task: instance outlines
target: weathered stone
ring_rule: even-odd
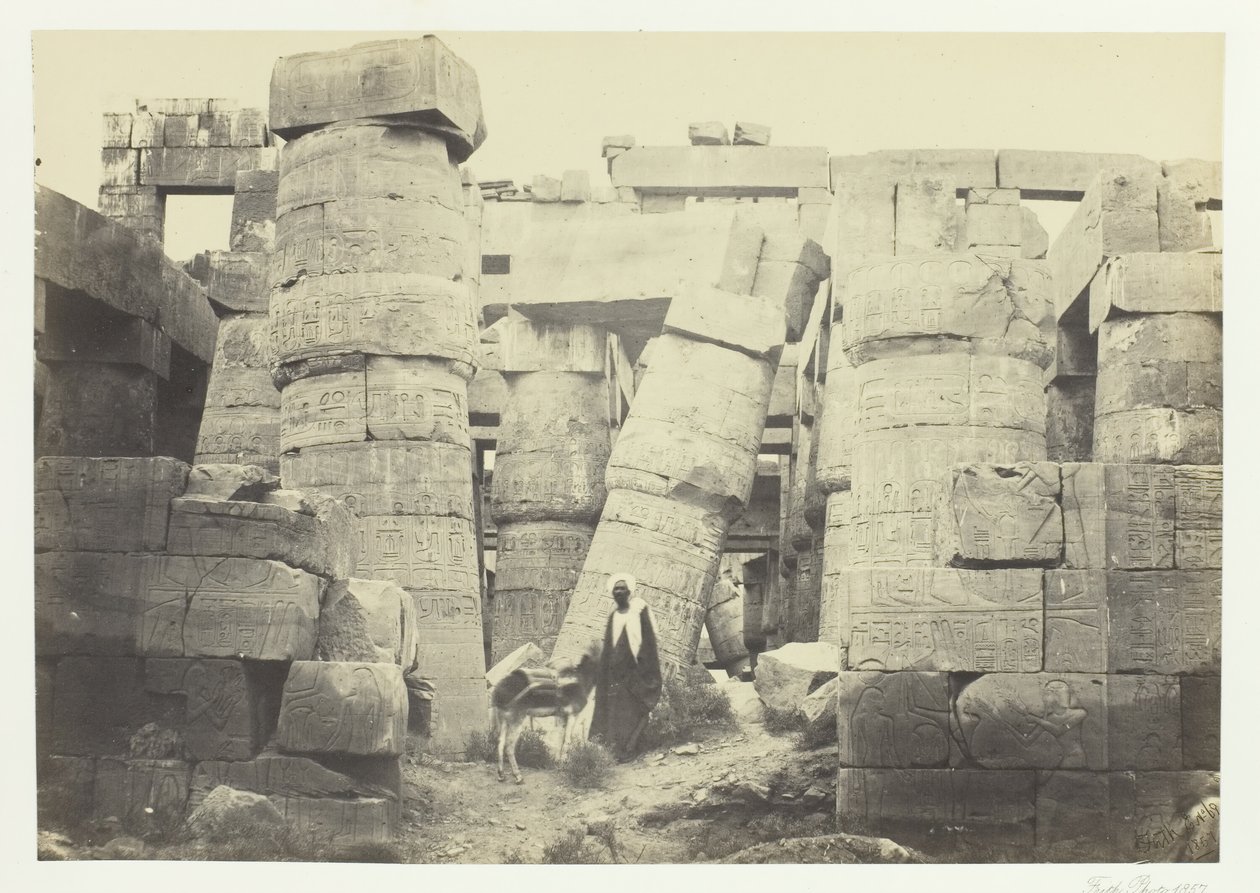
[[[764,704],[755,691],[755,683],[742,681],[732,678],[718,682],[718,688],[726,695],[734,714],[740,721],[755,724],[760,724],[764,722]]]
[[[1183,743],[1180,677],[1171,676],[1114,674],[1106,677],[1108,744],[1107,756],[1109,768],[1122,770],[1181,769],[1183,764]]]
[[[275,387],[269,371],[265,366],[238,366],[219,364],[211,370],[196,446],[194,460],[199,464],[222,462],[257,465],[275,472],[280,451],[280,393]],[[267,328],[266,318],[259,316],[253,324],[264,333]]]
[[[602,138],[601,143],[602,157],[607,158],[613,157],[621,152],[610,153],[609,150],[623,150],[635,147],[636,141],[634,135],[610,135]]]
[[[255,827],[273,825],[279,830],[283,824],[284,818],[274,804],[264,795],[247,791],[239,791],[225,785],[216,786],[189,814],[185,824],[190,832],[199,838],[208,840],[231,839],[242,825]]]
[[[276,363],[321,357],[333,353],[359,352],[370,355],[444,357],[469,366],[465,378],[471,378],[476,357],[477,332],[474,311],[464,285],[443,277],[406,273],[335,273],[326,275],[307,276],[273,290],[270,306],[272,333],[272,354]]]
[[[96,780],[93,798],[94,814],[97,818],[117,817],[127,829],[143,832],[175,832],[182,822],[188,796],[191,768],[188,763],[175,760],[128,760],[112,758],[103,758],[97,761]]]
[[[831,182],[865,180],[869,182],[891,184],[900,179],[932,177],[952,180],[960,188],[983,187],[991,188],[997,185],[993,151],[985,149],[920,149],[916,150],[883,150],[860,155],[841,156],[835,155],[830,157]]]
[[[317,651],[322,661],[361,661],[398,664],[406,673],[417,660],[417,621],[414,602],[410,595],[392,582],[351,578],[334,581],[329,587],[321,613]],[[338,630],[346,630],[348,635],[339,635]]]
[[[976,246],[1021,246],[1025,219],[1018,203],[973,200],[973,190],[969,192],[965,210],[965,243],[959,246],[965,251],[970,251]],[[993,190],[1007,194],[1008,190]]]
[[[1181,692],[1181,723],[1182,765],[1187,769],[1200,769],[1219,770],[1220,763],[1221,709],[1221,681],[1219,677],[1209,676],[1181,676],[1180,680]]]
[[[823,642],[807,643],[789,643],[778,649],[764,652],[759,656],[756,677],[754,682],[758,695],[767,706],[782,711],[793,711],[801,708],[808,695],[837,675],[840,669],[839,653],[835,645]]]
[[[955,182],[945,179],[924,177],[911,179],[899,179],[896,187],[894,249],[896,255],[919,255],[953,251],[956,237],[955,222]]]
[[[1089,287],[1091,331],[1096,330],[1106,319],[1117,311],[1166,314],[1183,312],[1218,313],[1222,310],[1221,291],[1221,255],[1205,253],[1139,253],[1110,258],[1095,276]]]
[[[159,379],[157,374],[143,367],[89,362],[55,363],[48,368],[55,370],[46,384],[36,434],[36,456],[148,456],[154,453],[158,435],[157,419]]]
[[[834,348],[828,355],[828,378],[823,393],[823,408],[815,428],[813,443],[817,443],[817,458],[814,470],[816,486],[825,495],[851,488],[854,432],[858,411],[858,380],[845,352]],[[839,333],[835,333],[837,342]]]
[[[766,125],[736,121],[734,128],[733,144],[737,146],[745,145],[762,146],[769,146],[771,137],[771,128]]]
[[[184,147],[147,148],[139,150],[138,170],[139,184],[173,189],[233,189],[237,171],[263,169],[273,163],[269,157],[275,150],[250,147]]]
[[[827,151],[823,148],[751,146],[736,147],[711,145],[702,147],[641,147],[629,149],[612,160],[610,172],[613,187],[631,187],[645,193],[677,194],[703,196],[794,196],[797,189],[804,187],[828,187]]]
[[[421,356],[399,357],[373,357],[368,357],[366,373],[367,432],[371,439],[379,441],[423,440],[469,447],[466,377],[443,361]]]
[[[548,203],[560,201],[562,185],[561,180],[545,175],[539,174],[534,176],[530,189],[530,194],[535,202]]]
[[[1020,210],[1021,220],[1020,240],[1021,250],[1021,256],[1027,259],[1041,259],[1046,258],[1050,242],[1048,233],[1033,210],[1022,206]]]
[[[1099,173],[1108,169],[1125,169],[1151,176],[1159,172],[1159,163],[1136,155],[1051,151],[1002,149],[997,154],[998,187],[1017,188],[1024,199],[1039,200],[1079,200]]]
[[[1106,677],[1075,674],[996,673],[984,675],[967,685],[958,695],[951,716],[951,763],[955,766],[980,765],[987,769],[1108,769],[1109,716]]]
[[[141,607],[134,593],[135,565],[129,556],[112,552],[71,552],[53,551],[35,555],[35,646],[37,654],[48,657],[75,654],[104,655],[129,655],[134,653],[136,620]]]
[[[450,516],[472,521],[474,516],[473,493],[470,475],[471,454],[466,447],[447,443],[411,441],[385,441],[304,449],[299,453],[282,456],[281,472],[287,484],[300,488],[316,488],[342,501],[361,518],[386,515]]]
[[[545,653],[550,653],[567,611],[570,595],[578,581],[594,530],[593,524],[556,521],[525,521],[500,524],[497,529],[493,648],[491,661],[499,661],[523,643],[536,642]]]
[[[138,109],[136,113],[132,115],[131,136],[130,145],[134,148],[161,146],[163,142],[165,119],[164,115],[142,109]]]
[[[1095,414],[1104,422],[1107,415],[1141,409],[1159,409],[1170,407],[1176,410],[1219,409],[1223,405],[1222,382],[1221,330],[1219,320],[1203,314],[1145,314],[1103,322],[1099,332],[1099,370],[1097,378]]]
[[[566,170],[562,176],[560,200],[564,202],[589,202],[591,198],[591,187],[589,171],[581,170]]]
[[[380,778],[374,781],[348,775],[345,771],[332,769],[310,758],[276,753],[264,753],[248,761],[202,761],[197,764],[192,775],[189,805],[195,808],[217,787],[223,785],[236,789],[277,796],[343,799],[359,796],[397,798],[398,786],[391,781],[382,785]],[[362,775],[389,775],[388,769],[398,770],[398,761],[387,758],[341,758],[336,763]],[[393,767],[385,766],[386,772],[365,773],[365,760],[389,762]]]
[[[335,579],[347,578],[354,570],[353,538],[355,522],[348,508],[339,501],[312,492],[311,499],[317,500],[318,510],[313,514],[301,514],[278,505],[239,501],[214,501],[197,498],[173,499],[168,551],[175,555],[240,557],[278,560],[293,567]]]
[[[907,768],[929,768],[948,766],[950,729],[949,722],[950,706],[947,675],[939,673],[903,672],[899,673],[843,672],[836,679],[838,701],[839,757],[841,766]]]
[[[1197,202],[1194,188],[1165,176],[1159,178],[1157,185],[1159,240],[1160,250],[1166,252],[1187,252],[1212,248],[1214,243],[1212,222],[1205,203]]]
[[[360,548],[355,572],[377,579],[389,580],[410,591],[430,594],[443,603],[450,601],[455,605],[442,611],[460,616],[479,616],[479,609],[465,604],[470,594],[480,591],[475,532],[471,520],[453,516],[399,515],[362,516],[359,522]]]
[[[476,72],[432,34],[416,40],[394,40],[363,43],[341,50],[300,54],[279,59],[272,73],[269,116],[272,130],[286,140],[339,121],[378,117],[438,132],[448,139],[453,160],[463,162],[484,140],[486,133]]]
[[[1185,410],[1169,408],[1143,408],[1111,412],[1096,418],[1093,431],[1093,454],[1095,459],[1105,462],[1130,462],[1163,463],[1171,465],[1218,464],[1222,457],[1223,435],[1222,409],[1208,407]]]
[[[1041,570],[1001,570],[985,571],[938,568],[911,568],[891,570],[855,570],[842,575],[848,594],[839,598],[842,614],[838,625],[848,649],[848,664],[851,669],[992,672],[1035,672],[1042,669],[1043,596]]]
[[[145,660],[145,689],[156,693],[183,696],[185,705],[184,722],[180,724],[182,743],[188,757],[195,760],[215,759],[240,760],[252,758],[261,746],[265,733],[262,720],[267,698],[264,686],[248,672],[246,664],[233,660],[197,660],[164,658]]]
[[[964,833],[969,841],[983,841],[991,845],[1009,847],[1032,846],[1034,838],[1035,773],[1031,770],[909,769],[842,768],[838,770],[837,816],[841,827],[847,831],[885,833],[903,840],[905,835]]]
[[[1179,466],[1174,469],[1174,501],[1176,509],[1174,563],[1178,569],[1209,569],[1222,567],[1222,528],[1223,468],[1219,466]]]
[[[137,653],[150,657],[234,657],[258,660],[305,660],[313,651],[319,602],[324,582],[318,577],[273,561],[241,558],[199,558],[172,556],[147,556],[139,559],[144,610],[137,627]]]
[[[1104,673],[1107,669],[1107,644],[1109,636],[1105,572],[1101,570],[1048,570],[1045,575],[1045,671],[1050,672]]]
[[[690,288],[674,298],[665,316],[663,327],[664,332],[678,334],[693,340],[705,341],[758,358],[767,358],[776,366],[785,336],[785,306],[783,300],[735,294],[711,288]]]
[[[48,823],[58,827],[72,827],[93,814],[92,800],[95,783],[95,760],[89,757],[74,757],[41,754],[37,764],[37,802],[38,818],[41,825]]]
[[[449,160],[446,146],[441,137],[414,128],[379,124],[344,124],[310,132],[287,144],[282,154],[273,214],[285,215],[305,207],[349,200],[389,200],[407,208],[424,211],[423,205],[435,205],[463,215],[464,207],[459,174]]]
[[[98,188],[98,210],[100,214],[125,226],[133,231],[150,237],[159,242],[163,241],[166,203],[166,196],[158,187],[138,186],[114,186],[104,185]]]
[[[1068,568],[1145,569],[1173,567],[1175,518],[1173,470],[1165,466],[1137,465],[1105,465],[1094,463],[1065,463],[1062,467],[1065,563]]]
[[[190,467],[172,458],[40,458],[35,465],[35,527],[37,551],[146,551],[165,548],[170,500],[184,492]],[[121,518],[130,519],[128,524],[118,523]]]
[[[128,753],[128,743],[133,733],[146,723],[156,721],[166,726],[176,725],[182,718],[182,705],[149,693],[143,686],[143,661],[127,657],[72,657],[63,658],[57,662],[53,686],[51,752],[69,755],[119,755]]]
[[[229,499],[250,497],[259,497],[280,487],[280,479],[266,469],[258,466],[245,464],[209,463],[200,463],[191,467],[187,481],[186,496],[214,499]]]
[[[1016,428],[950,426],[938,424],[893,428],[858,434],[854,439],[851,485],[853,497],[852,534],[852,564],[861,567],[927,566],[938,563],[935,531],[943,506],[942,471],[954,465],[973,462],[1007,465],[1023,460],[1040,460],[1044,454],[1044,441],[1039,433]],[[919,400],[919,393],[906,389],[910,399]]]
[[[163,123],[162,146],[176,148],[196,147],[199,122],[199,114],[166,114]]]
[[[1125,847],[1131,846],[1134,811],[1134,774],[1126,772],[1094,772],[1067,770],[1038,772],[1036,800],[1036,841],[1038,858],[1056,862],[1106,862],[1120,859]]]
[[[213,251],[207,253],[209,276],[206,282],[206,294],[211,303],[222,311],[237,312],[266,313],[268,307],[270,292],[268,280],[268,261],[266,252],[261,250],[248,251],[237,250],[233,251]]]
[[[336,443],[364,441],[368,439],[366,372],[347,372],[314,376],[290,383],[281,391],[281,450],[287,452],[302,448]]]
[[[710,592],[709,605],[705,618],[705,632],[711,644],[715,661],[731,675],[738,675],[749,668],[749,655],[744,643],[743,595],[730,578],[724,574],[715,584]]]
[[[903,356],[907,349],[898,339],[915,336],[949,336],[970,340],[990,352],[1029,359],[1044,368],[1049,361],[1048,336],[1051,330],[1051,283],[1044,263],[1017,259],[982,259],[972,255],[918,257],[858,266],[849,275],[845,290],[843,330],[843,346],[855,363],[885,354]],[[891,340],[884,348],[877,342]]]
[[[1107,575],[1107,594],[1109,623],[1108,656],[1109,672],[1219,675],[1221,663],[1221,576],[1219,571],[1110,571]]]
[[[1063,516],[1058,503],[1060,494],[1059,468],[1055,463],[1039,462],[1003,466],[976,463],[954,467],[949,473],[953,483],[948,495],[950,509],[943,524],[938,526],[938,554],[952,565],[1024,564],[1059,564],[1063,551]]]
[[[275,221],[277,213],[277,195],[279,172],[272,170],[238,171],[235,184],[229,245],[233,252],[262,252],[274,250],[275,241]],[[264,276],[268,272],[264,266]]]
[[[499,369],[509,373],[521,373],[545,371],[604,374],[606,366],[607,331],[599,327],[553,323],[537,323],[521,318],[510,318],[500,323],[499,341],[502,360]]]
[[[396,802],[381,798],[313,798],[277,795],[270,798],[283,815],[286,822],[303,834],[313,835],[318,839],[329,839],[333,846],[349,846],[373,843],[384,843],[395,839],[398,829],[398,808]]]
[[[732,144],[725,124],[716,121],[692,122],[688,128],[688,136],[691,146],[728,146]]]
[[[340,753],[370,756],[402,754],[404,748],[407,718],[407,697],[401,669],[397,664],[296,661],[291,665],[285,685],[276,735],[279,748],[289,752]]]
[[[1049,250],[1047,256],[1053,279],[1055,317],[1062,317],[1072,306],[1106,260],[1115,255],[1157,251],[1159,244],[1155,173],[1139,167],[1107,168],[1101,171],[1086,191],[1077,209]]]
[[[1087,376],[1057,378],[1046,386],[1047,417],[1046,422],[1046,455],[1049,460],[1063,463],[1089,461],[1092,456],[1093,440],[1093,409],[1095,401],[1095,378]]]
[[[218,322],[199,285],[164,254],[160,245],[50,189],[36,187],[36,228],[35,275],[69,292],[80,292],[110,307],[149,322],[198,359],[208,363],[212,358]]]
[[[834,677],[816,689],[805,698],[800,707],[801,713],[806,723],[806,734],[811,742],[829,742],[837,733],[838,682]]]
[[[1120,858],[1126,861],[1170,862],[1179,861],[1219,861],[1220,773],[1200,771],[1177,772],[1135,772],[1135,803],[1132,836],[1124,840]]]

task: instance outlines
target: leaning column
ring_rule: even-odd
[[[359,515],[358,576],[392,580],[411,594],[418,612],[419,674],[437,686],[430,734],[437,753],[461,752],[468,732],[485,725],[484,671],[466,386],[476,369],[476,313],[465,280],[467,227],[458,165],[485,139],[475,72],[431,35],[418,40],[370,42],[345,50],[281,58],[274,69],[271,88],[271,127],[288,142],[282,150],[270,308],[276,383],[281,390],[281,473],[288,486],[317,488],[346,500]]]

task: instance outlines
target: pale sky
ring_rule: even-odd
[[[1216,34],[553,33],[438,31],[439,36],[478,72],[489,137],[469,162],[479,179],[514,179],[520,186],[540,172],[555,176],[576,167],[605,179],[599,146],[603,135],[632,133],[641,145],[685,145],[689,121],[744,120],[771,125],[773,144],[824,146],[837,155],[893,148],[1020,148],[1141,154],[1156,160],[1192,157],[1219,160],[1222,155],[1223,36]],[[34,34],[35,152],[40,161],[35,180],[95,208],[102,112],[133,110],[135,98],[224,97],[266,110],[271,71],[277,57],[417,32],[44,31]],[[167,252],[181,260],[204,248],[226,248],[226,202],[220,206],[213,234],[170,232]],[[1045,220],[1053,235],[1061,221]]]

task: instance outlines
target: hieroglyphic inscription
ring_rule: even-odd
[[[402,753],[406,731],[407,697],[401,669],[396,664],[296,661],[291,666],[284,687],[276,735],[279,748],[292,752],[337,753],[364,755],[397,755]]]
[[[397,831],[397,804],[390,800],[381,798],[315,798],[276,795],[269,797],[288,823],[306,833],[317,835],[317,839],[329,839],[335,845],[350,845],[368,843],[383,843],[394,839]]]
[[[1221,573],[1217,571],[1155,571],[1141,572],[1109,571],[1107,575],[1108,612],[1110,624],[1108,658],[1110,672],[1140,672],[1174,674],[1219,674],[1221,655]]]
[[[550,652],[568,607],[569,595],[576,584],[588,551],[594,524],[546,522],[520,522],[500,525],[497,530],[493,662],[501,659],[526,642],[537,642],[544,651]]]
[[[1066,565],[1073,568],[1106,568],[1127,569],[1172,568],[1174,554],[1174,492],[1172,467],[1156,465],[1103,465],[1095,463],[1065,463],[1062,468],[1065,557]]]
[[[841,672],[837,678],[840,762],[842,766],[927,768],[947,765],[949,754],[949,702],[947,676],[939,673],[913,673]]]
[[[152,657],[170,656],[243,657],[259,660],[305,660],[314,650],[316,620],[323,581],[315,576],[273,561],[238,558],[200,558],[169,556],[148,556],[137,559],[141,566],[144,611],[137,620],[137,653]]]
[[[1100,570],[1048,570],[1045,575],[1045,619],[1046,625],[1045,670],[1056,672],[1105,672],[1107,668],[1107,649],[1108,631],[1105,572]]]
[[[274,385],[270,374],[266,367],[223,366],[213,368],[207,388],[205,407],[220,409],[239,407],[257,407],[280,408],[280,392]]]
[[[280,450],[281,419],[279,411],[270,407],[240,406],[227,408],[208,406],[204,411],[196,445],[196,454],[199,465],[217,460],[201,458],[208,456],[240,456],[232,463],[263,464],[249,460],[249,456],[268,457],[273,463]]]
[[[285,452],[304,447],[333,443],[362,441],[367,439],[366,383],[364,373],[349,372],[308,377],[291,383],[281,393],[281,449]]]
[[[369,357],[367,367],[367,427],[373,438],[379,440],[427,440],[469,446],[467,396],[467,383],[461,376],[450,370],[448,363],[421,357]]]
[[[145,661],[145,686],[149,691],[181,695],[185,697],[184,747],[189,757],[196,760],[243,760],[251,758],[257,750],[262,732],[258,725],[259,714],[255,693],[248,680],[244,663],[232,660],[194,660],[162,658]]]
[[[470,450],[461,446],[430,442],[368,443],[309,449],[282,457],[281,472],[284,480],[295,486],[316,488],[345,502],[349,508],[361,517],[379,515],[446,515],[473,520]]]
[[[122,551],[161,550],[165,547],[170,499],[183,493],[189,469],[185,463],[169,458],[45,458],[35,461],[35,539],[37,551],[54,550]],[[118,523],[119,518],[129,519],[127,524]]]
[[[1124,463],[1166,463],[1186,465],[1199,464],[1219,464],[1222,459],[1223,433],[1223,416],[1220,409],[1208,407],[1189,411],[1167,408],[1134,409],[1098,415],[1095,420],[1093,458],[1101,462]]]
[[[1176,509],[1175,536],[1175,565],[1179,568],[1206,569],[1222,567],[1222,532],[1223,466],[1179,466],[1174,469],[1174,500]]]
[[[966,462],[1011,464],[1024,459],[1035,460],[1044,457],[1044,439],[1035,433],[1016,429],[996,429],[927,426],[861,433],[855,440],[852,485],[852,562],[855,567],[933,566],[937,561],[937,523],[944,506],[944,478],[951,466]]]
[[[462,284],[440,277],[409,273],[338,273],[303,277],[291,284],[273,289],[270,307],[272,347],[277,363],[316,357],[333,348],[343,351],[360,351],[371,354],[445,357],[465,363],[474,363],[477,338],[475,311]],[[291,265],[298,266],[303,259],[291,260]]]
[[[1138,675],[1114,674],[1107,677],[1108,722],[1108,768],[1115,770],[1156,769],[1182,769],[1182,732],[1181,689],[1178,677],[1142,674]]]
[[[952,485],[949,497],[950,510],[942,532],[941,556],[954,561],[1040,563],[1059,564],[1063,549],[1063,522],[1058,500],[1060,491],[1059,468],[1055,463],[1043,462],[1007,466],[978,463],[956,466],[951,471]]]
[[[853,571],[845,575],[849,588],[847,625],[842,617],[842,631],[848,627],[849,666],[854,669],[903,669],[990,672],[1035,672],[1042,668],[1042,638],[1043,604],[1041,570],[974,571],[939,568]]]
[[[172,187],[191,187],[233,189],[237,172],[263,168],[268,158],[274,159],[274,150],[269,151],[260,147],[172,147],[141,149],[139,153],[139,181],[142,185]]]
[[[952,736],[951,761],[954,766],[980,765],[990,769],[1107,769],[1109,720],[1106,677],[1080,674],[997,673],[984,675],[967,685],[958,695],[951,717]]]
[[[603,483],[607,454],[606,449],[603,456],[580,452],[572,456],[567,450],[563,455],[528,453],[497,453],[494,472],[491,511],[497,523],[554,519],[597,518],[607,495]]]
[[[463,593],[480,591],[480,581],[475,534],[470,520],[451,516],[386,515],[362,517],[359,522],[360,550],[357,566],[360,575],[392,581],[407,590]],[[427,622],[422,612],[420,624]]]

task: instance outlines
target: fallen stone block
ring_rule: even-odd
[[[339,768],[332,768],[307,757],[265,752],[250,760],[238,761],[209,760],[197,763],[192,776],[189,801],[190,808],[196,808],[210,792],[221,786],[275,796],[346,799],[357,797],[371,797],[397,800],[402,782],[399,761],[388,757],[347,757],[328,760]]]
[[[415,606],[410,595],[393,583],[377,580],[350,579],[334,581],[330,586],[321,610],[316,651],[319,660],[347,662],[392,663],[407,671],[417,662],[417,636]]]
[[[534,202],[560,202],[562,187],[562,180],[545,175],[539,174],[534,176],[530,191]]]
[[[188,483],[184,496],[217,499],[260,498],[263,494],[280,488],[280,480],[276,475],[261,467],[247,464],[207,463],[192,466],[188,476]]]
[[[834,741],[837,735],[838,681],[833,678],[822,685],[805,697],[801,704],[800,709],[806,723],[805,737],[813,744]]]
[[[161,551],[166,544],[170,500],[184,493],[190,466],[173,458],[94,458],[44,457],[35,462],[35,542],[37,551]],[[130,519],[121,525],[118,519]]]
[[[758,695],[769,708],[784,711],[799,710],[808,696],[840,672],[839,653],[836,646],[823,642],[807,643],[795,642],[771,651],[764,652],[759,656],[754,683]]]
[[[212,790],[196,807],[190,810],[186,823],[189,832],[200,839],[211,840],[231,840],[238,835],[242,826],[257,829],[273,825],[278,831],[283,825],[284,817],[272,802],[264,795],[247,791],[240,791],[222,784]]]
[[[690,339],[708,342],[758,358],[765,358],[777,364],[786,333],[784,303],[780,300],[730,293],[710,288],[692,288],[677,296],[671,303],[664,320],[662,331],[681,335]]]
[[[374,798],[312,798],[288,796],[272,796],[272,800],[289,824],[297,828],[299,833],[313,835],[320,839],[328,839],[333,846],[349,846],[373,843],[385,843],[395,838],[399,824],[397,803],[388,799]]]
[[[736,121],[734,131],[733,144],[737,146],[745,145],[756,146],[769,146],[771,139],[771,130],[769,126],[746,122]]]
[[[299,753],[338,753],[368,756],[400,755],[404,750],[407,720],[407,697],[401,668],[394,664],[347,662],[294,661],[285,683],[276,740],[281,750]]]
[[[476,72],[433,35],[416,40],[393,40],[362,43],[340,50],[292,55],[278,60],[272,74],[269,112],[271,129],[286,140],[332,123],[363,118],[388,118],[392,123],[416,125],[442,134],[450,141],[452,158],[460,164],[485,140],[486,133]]]
[[[764,712],[765,706],[756,691],[754,682],[746,682],[735,679],[728,679],[718,683],[719,689],[725,693],[731,705],[732,710],[739,721],[754,724],[764,723]]]
[[[691,146],[728,146],[732,143],[725,124],[713,121],[691,123],[688,128],[688,136]]]

